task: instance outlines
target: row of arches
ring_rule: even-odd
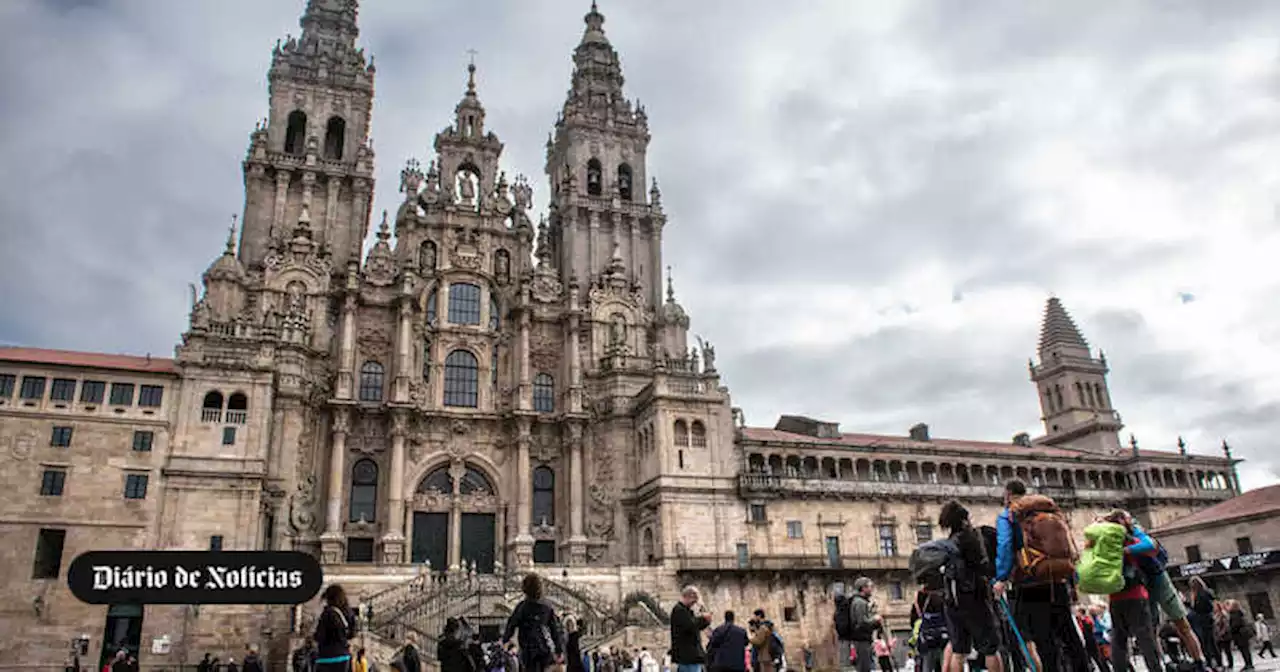
[[[591,196],[603,196],[603,170],[601,162],[595,158],[591,158],[587,164],[587,193]],[[626,201],[633,200],[634,191],[633,186],[633,170],[627,163],[622,163],[617,168],[617,184],[621,200]]]
[[[464,464],[461,478],[455,480],[451,466],[445,465],[436,468],[423,477],[415,489],[417,494],[466,495],[485,495],[496,496],[497,491],[490,479],[474,465]],[[372,523],[377,521],[378,511],[378,495],[379,469],[374,459],[364,458],[354,463],[351,469],[351,484],[348,503],[348,520],[352,523]],[[550,466],[541,465],[534,468],[531,475],[532,485],[532,523],[537,526],[548,527],[556,525],[556,474]]]
[[[1052,487],[1106,489],[1132,489],[1143,486],[1174,488],[1179,487],[1206,490],[1224,490],[1232,487],[1229,477],[1225,473],[1211,471],[1155,468],[1134,472],[1115,470],[997,466],[993,465],[939,463],[896,460],[863,459],[767,454],[755,452],[747,456],[747,473],[799,478],[813,478],[883,482],[998,486],[1016,477],[1035,487]]]
[[[303,110],[295,110],[288,115],[284,147],[284,153],[295,155],[303,155],[306,150],[308,116]],[[325,132],[322,157],[328,160],[339,160],[343,158],[345,146],[346,124],[342,117],[336,115],[329,118],[325,125]]]
[[[221,391],[213,390],[206,393],[202,400],[201,415],[201,422],[214,423],[225,422],[231,424],[247,424],[247,396],[242,392],[236,391],[225,397]]]
[[[1105,388],[1100,382],[1088,382],[1076,381],[1073,385],[1075,393],[1075,402],[1079,407],[1103,410],[1111,409],[1110,401]],[[1045,408],[1048,413],[1055,413],[1066,410],[1069,406],[1064,397],[1062,384],[1055,384],[1051,386],[1046,385],[1042,391],[1045,401]]]

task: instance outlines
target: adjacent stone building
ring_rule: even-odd
[[[1238,599],[1250,614],[1262,614],[1274,624],[1276,606],[1280,604],[1280,486],[1269,486],[1244,493],[1240,496],[1167,523],[1154,531],[1169,551],[1171,565],[1170,572],[1178,585],[1184,588],[1192,576],[1201,576],[1220,599]]]
[[[0,629],[22,646],[0,648],[0,664],[60,665],[72,637],[89,634],[93,656],[121,645],[139,651],[148,666],[196,660],[204,651],[237,656],[246,643],[260,643],[277,663],[306,624],[307,609],[252,607],[90,607],[76,603],[62,583],[71,557],[87,548],[300,549],[321,557],[329,581],[342,581],[367,609],[367,645],[375,650],[413,630],[429,641],[449,615],[467,615],[491,636],[515,600],[517,572],[535,568],[549,577],[549,598],[584,623],[587,644],[659,642],[663,621],[682,584],[698,583],[714,609],[765,607],[794,648],[829,643],[833,586],[864,572],[877,578],[891,627],[906,628],[907,557],[915,542],[936,534],[936,508],[946,498],[964,499],[982,521],[994,518],[1004,480],[1017,476],[1059,499],[1080,521],[1115,504],[1128,506],[1154,527],[1238,493],[1234,459],[1121,446],[1121,422],[1106,387],[1107,361],[1093,353],[1057,299],[1048,301],[1038,357],[1031,369],[1047,433],[1000,443],[934,438],[922,424],[903,437],[845,433],[832,423],[785,415],[774,428],[747,427],[720,380],[712,344],[690,341],[690,317],[677,301],[661,247],[668,216],[645,158],[650,138],[646,110],[624,96],[621,64],[594,5],[573,58],[573,79],[545,149],[551,199],[543,216],[535,215],[529,178],[502,172],[502,142],[488,123],[472,65],[452,123],[437,135],[429,161],[409,160],[401,174],[399,207],[381,216],[367,255],[374,159],[369,136],[375,69],[358,47],[355,0],[308,0],[299,37],[280,44],[272,54],[268,119],[249,134],[242,227],[205,273],[174,360],[0,348],[0,444],[7,460],[3,568],[11,578]]]

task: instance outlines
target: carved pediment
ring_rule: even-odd
[[[537,273],[530,284],[530,294],[534,301],[541,303],[556,303],[561,301],[564,291],[563,285],[552,273]]]

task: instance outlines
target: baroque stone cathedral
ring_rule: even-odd
[[[958,497],[982,520],[996,514],[1004,480],[1021,477],[1083,520],[1114,505],[1127,506],[1152,527],[1239,493],[1236,464],[1224,442],[1223,457],[1122,445],[1120,416],[1111,403],[1106,358],[1093,352],[1057,298],[1047,304],[1037,363],[1031,365],[1046,434],[1000,442],[933,438],[923,423],[901,436],[844,433],[836,424],[786,415],[772,428],[747,427],[719,379],[712,345],[688,342],[690,321],[663,275],[664,208],[645,159],[650,138],[645,110],[624,97],[621,65],[593,3],[573,59],[572,83],[545,149],[550,198],[544,217],[534,213],[530,179],[501,170],[503,144],[487,122],[471,68],[451,124],[436,135],[431,159],[407,161],[393,220],[383,213],[367,255],[375,163],[369,134],[376,68],[357,45],[357,0],[307,0],[300,37],[276,45],[269,73],[269,116],[252,133],[244,167],[245,204],[240,233],[207,270],[174,360],[0,348],[0,442],[16,460],[6,472],[15,489],[41,481],[40,496],[10,498],[0,528],[16,542],[0,552],[0,571],[25,572],[36,554],[35,578],[3,589],[7,602],[38,604],[35,614],[0,616],[0,628],[22,642],[0,662],[59,660],[67,638],[108,625],[99,649],[131,648],[149,663],[193,662],[205,650],[233,651],[257,641],[283,661],[289,638],[305,635],[305,613],[264,607],[94,607],[77,603],[58,582],[61,555],[97,548],[300,549],[320,556],[328,581],[341,581],[364,608],[370,647],[413,633],[432,638],[448,616],[468,615],[491,635],[518,596],[509,578],[534,568],[548,576],[549,598],[584,625],[584,645],[661,643],[663,621],[682,584],[698,583],[712,608],[766,609],[793,648],[830,646],[831,592],[860,573],[876,577],[890,627],[907,628],[909,548],[936,533],[936,504]],[[46,432],[66,457],[40,457]]]

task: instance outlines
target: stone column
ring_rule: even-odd
[[[356,326],[355,327],[356,299],[354,294],[348,294],[343,304],[340,326],[340,348],[339,368],[335,393],[335,398],[343,400],[351,400],[353,391],[354,381]]]
[[[271,225],[269,233],[270,237],[274,238],[276,234],[285,224],[287,196],[291,174],[286,170],[281,170],[276,173],[275,182],[276,189],[273,213]]]
[[[343,487],[346,464],[346,440],[349,429],[349,411],[345,408],[338,408],[333,411],[332,435],[328,475],[325,529],[321,539],[322,563],[331,564],[343,562],[344,539],[341,524],[341,516]]]
[[[409,389],[412,360],[410,347],[412,343],[412,307],[410,298],[402,295],[399,305],[399,316],[396,339],[396,349],[394,361],[394,374],[391,397],[393,403],[406,403],[409,399]]]
[[[531,475],[529,450],[531,439],[530,419],[521,417],[519,424],[517,442],[516,471],[516,525],[517,533],[513,542],[516,566],[526,566],[532,564],[532,549],[534,540],[531,533]]]
[[[576,278],[571,277],[569,284],[570,302],[570,313],[567,332],[565,336],[567,348],[569,383],[568,413],[583,413],[583,393],[582,370],[579,333],[581,325],[578,285]]]
[[[651,258],[653,281],[651,289],[654,309],[664,304],[663,285],[664,270],[662,252],[662,236],[663,222],[659,219],[655,218],[653,222],[653,229],[650,240],[651,248]]]
[[[396,564],[404,562],[404,550],[406,537],[404,533],[405,503],[404,495],[405,447],[407,424],[408,419],[405,410],[396,409],[392,411],[391,452],[388,494],[388,509],[383,539],[383,564]]]
[[[571,565],[582,565],[586,563],[586,547],[587,539],[584,532],[585,503],[584,498],[583,448],[582,425],[573,422],[570,426],[569,493],[570,521],[569,556]]]
[[[453,483],[453,490],[451,500],[449,530],[448,562],[450,571],[455,571],[461,568],[462,563],[461,552],[461,501],[460,486],[461,480],[465,474],[465,466],[463,462],[456,459],[450,468],[450,473]]]
[[[527,411],[532,409],[532,395],[530,366],[530,312],[527,305],[521,313],[519,334],[520,344],[519,376],[517,409]]]

